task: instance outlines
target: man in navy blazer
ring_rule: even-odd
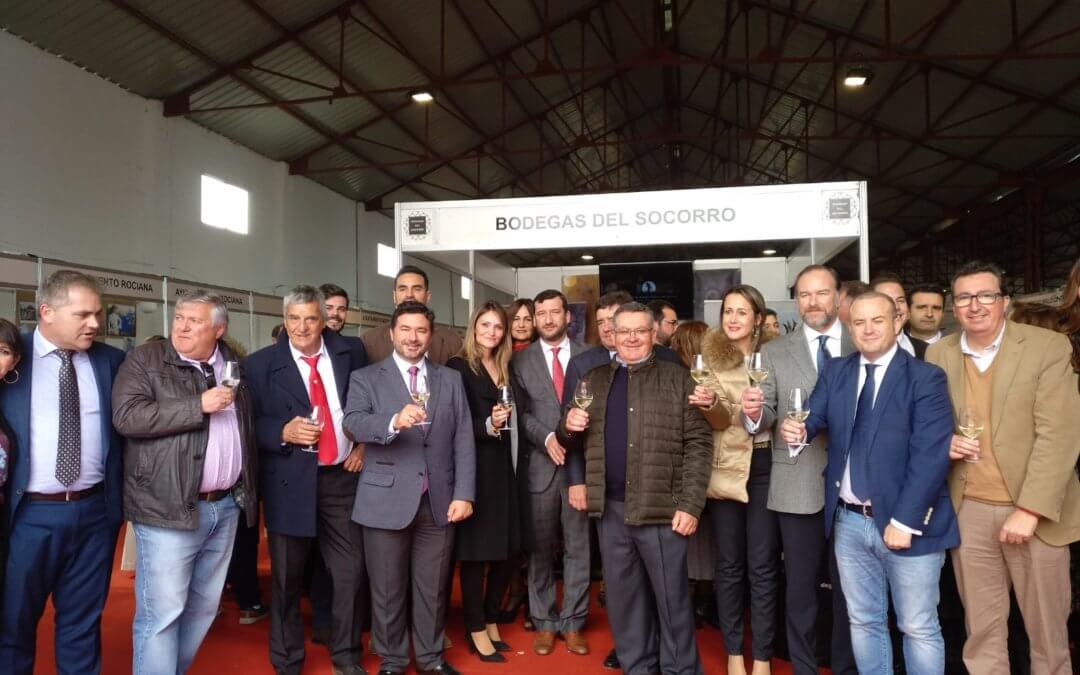
[[[365,584],[362,533],[349,517],[356,489],[361,453],[347,437],[342,427],[351,373],[368,363],[362,341],[349,340],[326,328],[327,315],[322,292],[311,286],[296,286],[283,300],[287,338],[250,355],[243,365],[255,403],[256,437],[260,452],[261,485],[271,561],[273,591],[271,604],[270,661],[279,673],[300,673],[304,659],[304,632],[299,607],[305,566],[311,547],[317,545],[333,585],[329,649],[335,675],[359,673],[360,635],[355,629],[357,591]],[[314,405],[320,405],[319,426],[309,420]]]
[[[836,555],[850,620],[852,643],[858,670],[864,673],[892,673],[891,646],[887,621],[889,600],[886,589],[890,589],[903,639],[906,672],[915,675],[944,672],[944,646],[937,614],[939,578],[946,550],[959,544],[958,527],[946,485],[953,420],[945,373],[940,368],[921,362],[897,346],[901,318],[891,297],[877,291],[859,295],[850,306],[850,330],[858,352],[828,362],[809,399],[809,414],[804,425],[789,416],[781,429],[784,440],[793,446],[827,430],[829,439],[825,491],[826,537],[835,529]]]
[[[446,609],[454,524],[470,517],[475,496],[475,449],[472,420],[460,374],[426,358],[435,325],[433,312],[420,302],[408,301],[398,304],[389,323],[394,350],[390,357],[352,374],[344,427],[351,440],[367,445],[351,518],[362,526],[371,584],[373,637],[382,658],[379,674],[404,673],[410,663],[406,604],[411,593],[412,635],[419,674],[457,675],[457,671],[443,659]],[[412,392],[429,392],[426,402]]]
[[[64,269],[51,275],[37,293],[39,320],[37,329],[25,339],[20,379],[0,389],[0,410],[12,429],[15,450],[9,472],[9,497],[3,517],[8,519],[10,542],[0,616],[0,673],[32,674],[34,666],[37,625],[50,595],[55,609],[55,655],[57,673],[97,673],[101,671],[100,621],[108,590],[117,536],[122,519],[122,440],[112,427],[111,395],[113,379],[124,357],[122,351],[94,341],[102,310],[100,291],[94,277]]]

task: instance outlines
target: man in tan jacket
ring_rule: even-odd
[[[950,491],[958,519],[962,544],[952,554],[958,587],[965,609],[968,638],[964,646],[964,661],[969,672],[985,675],[1008,674],[1007,627],[1010,587],[1015,591],[1031,644],[1031,672],[1039,675],[1072,673],[1066,624],[1070,607],[1069,544],[1080,539],[1080,486],[1075,469],[1080,448],[1080,401],[1076,375],[1070,367],[1071,347],[1065,335],[1005,320],[1009,299],[1003,292],[1002,271],[992,263],[972,262],[962,267],[953,278],[954,313],[963,331],[932,344],[925,357],[946,371],[955,414],[970,410],[984,429],[974,441],[954,434],[950,447]]]
[[[400,269],[395,278],[393,294],[395,307],[408,299],[428,305],[431,298],[431,293],[427,274],[418,267],[407,265]],[[427,358],[440,365],[444,365],[449,358],[459,353],[463,343],[458,333],[448,326],[436,325],[432,334]],[[376,363],[390,356],[394,350],[389,325],[372,327],[363,333],[362,338],[370,363]]]

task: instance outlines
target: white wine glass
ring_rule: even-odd
[[[807,395],[805,389],[798,387],[790,389],[788,401],[788,409],[786,413],[787,418],[797,422],[803,423],[809,417],[809,404]],[[793,445],[789,444],[788,446],[790,450],[800,450],[805,447],[808,443],[802,442]]]
[[[240,382],[240,371],[238,361],[226,361],[224,365],[221,384],[230,389],[236,388]]]
[[[321,432],[324,424],[323,417],[325,413],[324,409],[318,405],[314,405],[311,410],[307,418],[308,423],[318,426]],[[317,443],[301,448],[304,452],[317,453],[318,451],[318,443]]]
[[[963,408],[958,412],[957,427],[958,433],[969,440],[977,440],[984,430],[984,421],[977,411],[971,408]],[[963,461],[971,463],[978,463],[981,458],[978,453],[974,456],[964,456]]]
[[[753,352],[747,359],[747,370],[749,378],[755,387],[759,387],[761,383],[768,377],[769,371],[763,367],[762,352]]]
[[[426,375],[421,375],[417,376],[414,386],[410,392],[413,402],[424,410],[426,415],[426,409],[427,403],[430,397],[430,392]],[[430,425],[430,421],[425,418],[425,421],[417,422],[414,426]]]
[[[577,408],[587,412],[593,400],[593,392],[588,380],[583,378],[579,380],[575,388],[574,395],[574,403]]]
[[[507,411],[508,415],[507,419],[503,426],[498,429],[498,435],[501,437],[504,430],[508,429],[510,422],[509,412],[511,414],[514,404],[513,390],[511,386],[504,384],[499,387],[498,394],[498,405]]]
[[[690,371],[691,376],[695,383],[699,385],[703,384],[710,374],[710,370],[702,354],[695,354],[692,360]]]

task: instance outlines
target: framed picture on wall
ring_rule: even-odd
[[[569,323],[567,333],[572,341],[583,342],[585,341],[587,323],[587,302],[569,302]]]
[[[37,319],[37,310],[34,301],[18,301],[18,315],[19,323],[36,323]]]
[[[124,337],[134,337],[136,333],[136,313],[134,305],[116,304],[107,305],[106,324],[107,336]]]

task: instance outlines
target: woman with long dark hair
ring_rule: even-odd
[[[506,660],[499,652],[512,649],[501,638],[498,627],[500,604],[509,584],[520,548],[520,518],[515,461],[507,428],[510,422],[512,410],[500,396],[500,387],[511,385],[510,366],[511,349],[506,311],[496,302],[487,302],[475,311],[467,331],[461,354],[450,359],[446,365],[461,373],[471,413],[476,444],[476,486],[473,516],[456,527],[456,558],[459,562],[467,645],[484,662],[502,662]]]
[[[706,517],[712,529],[715,558],[714,582],[721,630],[728,655],[727,674],[744,675],[744,601],[747,576],[749,580],[753,675],[767,675],[770,671],[776,623],[776,608],[779,577],[778,535],[775,517],[767,508],[772,456],[770,433],[766,430],[752,437],[739,422],[742,391],[750,385],[746,360],[772,337],[763,331],[766,305],[758,289],[748,285],[736,285],[724,295],[719,328],[710,330],[702,340],[702,355],[709,373],[691,396],[690,403],[699,406],[714,431],[714,457],[707,495]]]

